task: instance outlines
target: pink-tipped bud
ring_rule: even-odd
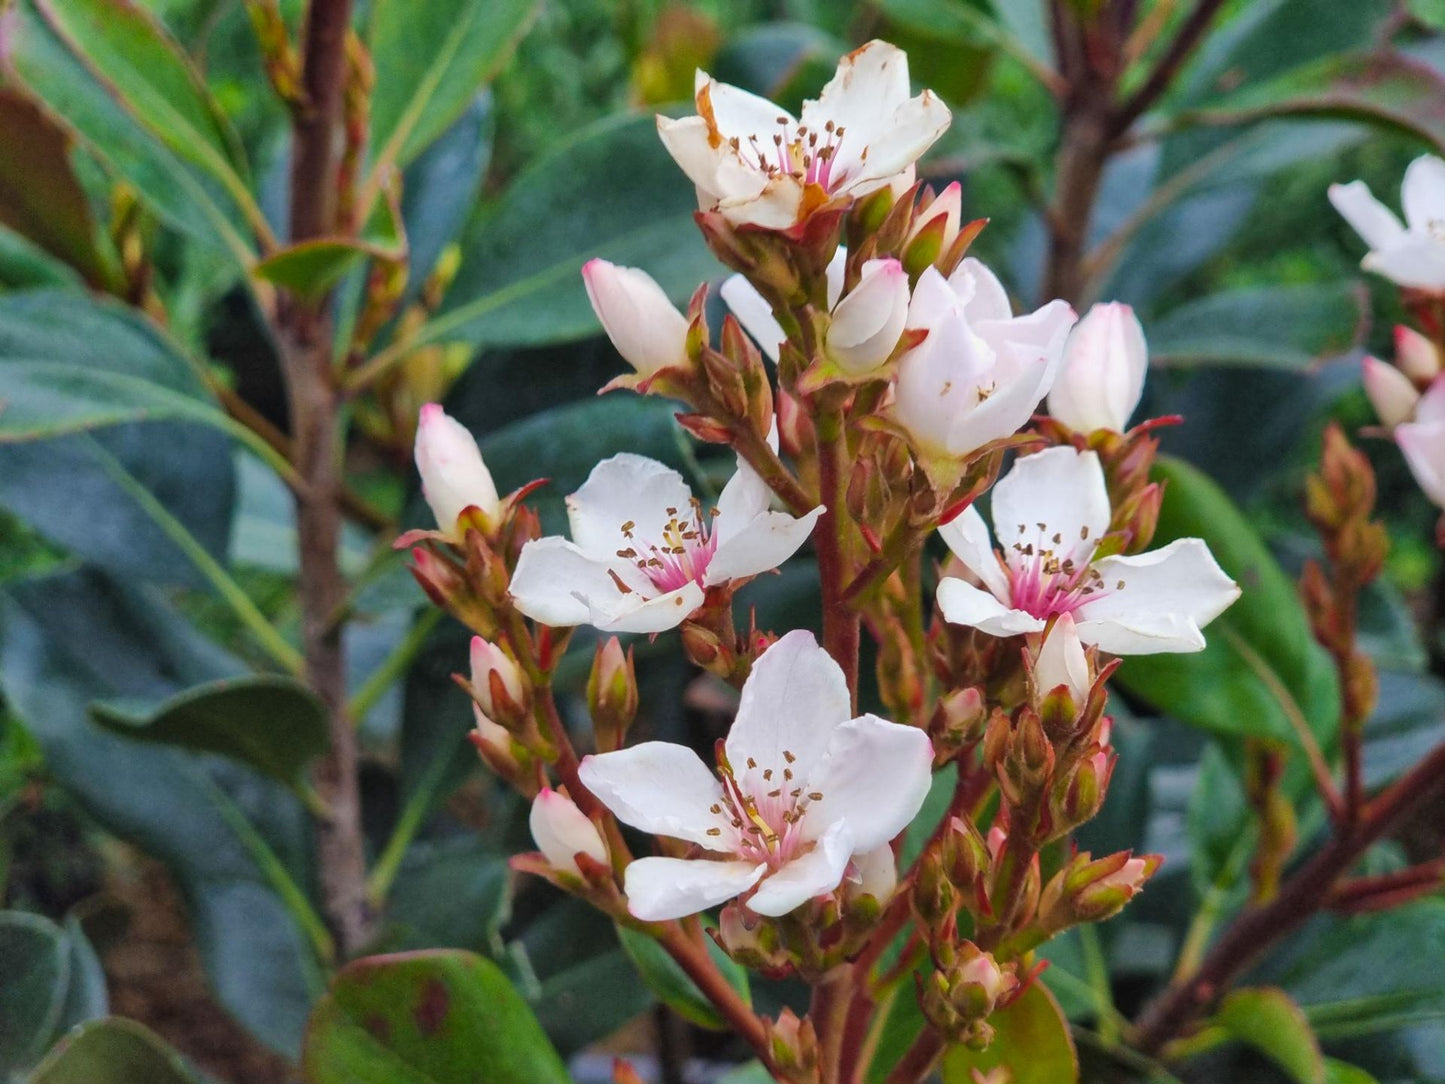
[[[1408,376],[1399,369],[1371,356],[1366,356],[1362,363],[1362,382],[1366,393],[1382,425],[1390,429],[1411,420],[1421,396],[1419,392]]]
[[[570,798],[545,786],[533,801],[529,818],[529,827],[537,847],[554,869],[580,876],[581,872],[575,857],[579,852],[604,865],[608,860],[607,848],[594,823],[587,818]]]
[[[1397,325],[1394,330],[1395,363],[1404,375],[1418,386],[1428,385],[1440,374],[1442,367],[1439,349],[1429,338],[1409,327]]]
[[[1040,695],[1044,696],[1061,686],[1065,687],[1075,705],[1082,706],[1087,698],[1093,682],[1087,658],[1080,642],[1072,616],[1066,613],[1059,616],[1040,648],[1034,666],[1035,684]]]
[[[472,638],[470,650],[471,682],[479,708],[487,716],[494,719],[515,713],[523,703],[524,689],[521,674],[516,664],[496,645],[479,636]]]
[[[467,507],[477,507],[487,519],[496,519],[500,510],[500,502],[494,481],[484,462],[475,439],[465,427],[445,413],[440,404],[430,403],[421,407],[415,446],[415,460],[420,475],[423,494],[436,519],[438,530],[449,536],[456,536],[458,519]]]
[[[1073,429],[1082,432],[1104,429],[1123,432],[1142,394],[1148,363],[1147,345],[1142,327],[1130,306],[1114,302],[1095,304],[1070,333],[1065,350],[1063,365],[1047,398],[1049,413]]]
[[[583,266],[582,272],[589,300],[595,313],[619,354],[643,377],[651,376],[662,369],[687,365],[686,343],[688,332],[688,321],[649,274],[639,269],[619,266],[600,259],[593,259]]]
[[[598,645],[586,690],[598,751],[607,752],[620,748],[638,708],[639,696],[632,649],[623,650],[617,637],[611,637]]]
[[[954,181],[948,185],[926,206],[916,212],[905,243],[912,242],[926,228],[942,217],[941,249],[946,252],[957,237],[960,229],[962,208],[962,192],[960,182]]]
[[[857,375],[867,373],[883,364],[894,351],[906,323],[910,298],[907,274],[897,259],[868,260],[863,266],[858,284],[834,309],[825,344],[829,358],[847,373]]]

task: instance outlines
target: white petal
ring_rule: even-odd
[[[891,120],[895,111],[908,100],[910,92],[907,54],[889,43],[873,40],[841,58],[835,74],[823,88],[818,99],[804,102],[799,122],[811,130],[822,131],[829,119],[866,142]]]
[[[1082,453],[1069,446],[1060,446],[1018,459],[1009,473],[996,484],[991,497],[995,534],[1006,561],[1013,565],[1018,559],[1012,547],[1016,544],[1050,547],[1061,561],[1070,556],[1078,566],[1086,563],[1110,523],[1111,509],[1104,473],[1096,453],[1088,451]]]
[[[1427,423],[1445,422],[1445,379],[1436,378],[1430,385],[1416,404],[1415,413],[1415,421]]]
[[[529,828],[538,848],[554,868],[577,874],[581,873],[574,857],[580,852],[600,863],[606,863],[608,858],[606,847],[595,825],[580,810],[571,799],[545,786],[533,801],[529,816]]]
[[[1429,499],[1439,507],[1445,508],[1445,422],[1416,422],[1402,425],[1395,430],[1395,438],[1417,483]]]
[[[1374,250],[1367,254],[1361,263],[1362,268],[1379,274],[1402,286],[1428,290],[1445,289],[1445,242],[1424,234],[1411,234],[1385,248]]]
[[[814,897],[832,892],[842,881],[853,851],[852,841],[846,824],[840,821],[833,824],[808,852],[784,864],[780,869],[764,878],[747,902],[747,907],[757,914],[772,917],[787,914]]]
[[[1028,423],[1048,389],[1053,369],[1048,359],[1039,358],[1030,365],[986,386],[994,389],[982,402],[977,402],[977,390],[966,385],[965,398],[960,409],[956,409],[947,431],[946,446],[952,455],[963,456],[994,441],[1010,437]]]
[[[656,119],[659,137],[665,148],[687,176],[699,190],[699,203],[710,207],[718,197],[718,174],[724,162],[735,155],[726,143],[716,144],[712,141],[706,121],[698,115],[675,119],[659,115]]]
[[[837,305],[826,335],[826,345],[829,356],[847,373],[861,374],[876,368],[888,359],[901,336],[908,314],[910,297],[907,273],[897,259],[874,259],[864,263],[858,285]]]
[[[884,904],[891,898],[897,883],[897,863],[891,845],[883,844],[868,851],[855,854],[851,860],[856,874],[856,884],[854,889],[857,893],[870,895]]]
[[[806,630],[795,630],[783,636],[757,659],[743,687],[735,720],[726,739],[726,754],[745,793],[764,792],[775,785],[762,780],[764,770],[779,772],[790,764],[797,778],[805,780],[820,766],[832,733],[851,716],[851,700],[845,677],[835,661]],[[750,757],[757,767],[747,768]]]
[[[1405,219],[1411,233],[1436,234],[1445,224],[1445,161],[1436,156],[1424,155],[1413,160],[1407,168],[1402,182],[1401,197]]]
[[[1161,549],[1133,556],[1110,556],[1092,565],[1102,580],[1104,595],[1079,607],[1074,613],[1080,639],[1112,654],[1145,654],[1203,649],[1204,639],[1197,633],[1239,597],[1240,589],[1220,568],[1204,542],[1196,537],[1175,540]],[[1177,619],[1178,625],[1162,619]]]
[[[846,275],[847,251],[845,246],[839,245],[830,260],[825,272],[828,308],[831,312],[837,304],[842,291]]]
[[[1357,180],[1346,184],[1332,184],[1328,190],[1328,197],[1335,208],[1373,251],[1393,244],[1403,236],[1405,230],[1398,218],[1374,197],[1365,183]]]
[[[1006,291],[994,273],[976,257],[965,257],[947,281],[962,301],[967,318],[971,321],[995,320],[1005,321],[1013,318],[1013,311]]]
[[[522,614],[546,625],[564,627],[587,623],[591,615],[587,598],[602,600],[621,594],[609,574],[609,564],[594,559],[564,538],[552,536],[527,542],[523,548],[510,587],[510,593]]]
[[[653,741],[612,752],[586,756],[578,767],[581,782],[624,823],[648,833],[688,841],[715,851],[730,852],[738,839],[727,815],[711,814],[711,806],[723,803],[723,791],[714,773],[691,749],[672,743]],[[714,827],[724,830],[718,835],[707,834]]]
[[[801,824],[808,839],[838,820],[846,821],[855,851],[866,851],[890,841],[912,822],[931,788],[933,749],[927,735],[920,729],[893,723],[872,715],[862,715],[837,728],[829,743],[823,773],[811,775],[809,785],[824,796],[808,804]]]
[[[971,573],[979,577],[987,588],[997,597],[1007,598],[1009,591],[1007,576],[997,559],[989,531],[976,507],[972,504],[947,524],[940,526],[939,533],[951,551]]]
[[[582,272],[589,300],[595,313],[618,352],[641,376],[650,376],[665,367],[681,365],[686,361],[685,344],[688,328],[688,320],[672,303],[654,279],[641,269],[615,265],[600,259],[593,259],[584,265]]]
[[[664,531],[671,517],[690,518],[693,494],[679,473],[657,460],[629,453],[622,453],[597,463],[580,489],[566,499],[573,542],[592,557],[616,561],[617,551],[631,547],[642,549],[644,544],[662,545]]]
[[[1061,685],[1066,686],[1077,704],[1081,704],[1088,693],[1091,685],[1087,660],[1071,614],[1060,614],[1041,646],[1035,665],[1035,675],[1039,689],[1046,694]]]
[[[652,598],[645,598],[638,592],[622,596],[614,586],[610,593],[588,596],[589,615],[587,622],[602,631],[647,634],[661,633],[676,627],[703,604],[705,591],[696,581],[690,581],[679,588]]]
[[[1364,389],[1382,425],[1391,428],[1410,420],[1421,397],[1414,385],[1406,375],[1397,368],[1371,356],[1366,356],[1362,363],[1362,378]]]
[[[493,479],[483,460],[475,438],[463,425],[445,413],[441,405],[430,403],[421,407],[414,452],[424,496],[433,513],[440,531],[450,534],[455,529],[458,517],[469,506],[476,506],[489,516],[495,516],[499,509],[499,499]]]
[[[780,566],[806,542],[824,508],[820,506],[800,518],[784,512],[765,512],[749,521],[735,534],[720,542],[708,566],[706,582],[709,587],[730,580],[753,576]]]
[[[786,337],[773,314],[771,307],[745,277],[740,274],[734,274],[725,280],[720,288],[720,294],[733,314],[767,357],[776,363],[780,354],[780,348]]]
[[[761,179],[761,183],[755,186],[741,183],[741,170],[736,181],[726,162],[720,173],[720,185],[724,189],[716,208],[730,222],[736,225],[750,225],[765,229],[784,230],[796,224],[801,214],[804,192],[803,184],[790,174],[770,177],[754,170],[751,175]]]
[[[1403,325],[1396,325],[1394,332],[1394,363],[1409,378],[1426,384],[1442,373],[1440,351],[1432,341],[1421,333]]]
[[[697,860],[656,857],[644,857],[629,864],[624,875],[624,889],[628,897],[628,909],[633,916],[644,921],[666,921],[698,913],[736,897],[756,884],[768,867],[749,862]]]
[[[862,196],[885,187],[892,187],[896,177],[913,168],[914,164],[945,132],[951,122],[951,114],[946,105],[930,91],[924,90],[921,94],[899,106],[881,134],[863,147],[864,155],[855,144],[845,140],[836,165],[834,177],[845,177],[843,182],[834,184],[835,192]]]
[[[939,609],[948,622],[977,628],[990,635],[1003,637],[1044,630],[1046,622],[1020,610],[1011,609],[990,593],[954,577],[945,577],[939,583],[936,596]]]
[[[699,110],[705,117],[708,107],[724,142],[736,137],[744,146],[748,146],[750,137],[756,136],[758,144],[766,149],[773,148],[772,135],[783,131],[782,119],[789,130],[796,126],[789,112],[767,99],[732,85],[710,79],[695,93]]]
[[[1116,303],[1096,304],[1073,329],[1067,341],[1063,364],[1048,397],[1049,413],[1080,433],[1103,428],[1123,432],[1142,394],[1148,359],[1143,328],[1129,306]]]

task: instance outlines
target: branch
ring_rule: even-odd
[[[1223,0],[1199,0],[1163,55],[1138,90],[1113,112],[1111,136],[1117,137],[1127,131],[1134,121],[1151,107],[1167,89],[1202,38],[1223,5]]]

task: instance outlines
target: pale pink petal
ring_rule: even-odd
[[[908,314],[910,299],[908,276],[899,261],[892,259],[869,260],[863,266],[858,284],[836,307],[824,341],[830,358],[848,374],[862,374],[876,368],[888,359],[902,334]]]
[[[1006,562],[1017,568],[1033,560],[1014,546],[1051,549],[1060,561],[1071,557],[1080,568],[1087,563],[1101,535],[1107,531],[1112,513],[1104,474],[1096,452],[1077,452],[1072,446],[1059,446],[1017,459],[1012,469],[995,486],[991,496],[995,535]]]
[[[1385,248],[1373,250],[1365,256],[1361,263],[1362,268],[1381,275],[1400,285],[1424,290],[1445,290],[1445,242],[1432,236],[1420,234],[1411,234]]]
[[[747,907],[757,914],[773,917],[787,914],[816,896],[831,893],[842,881],[853,851],[852,841],[846,824],[840,821],[832,824],[809,851],[789,861],[776,871],[764,877],[755,892],[747,901]]]
[[[430,403],[421,407],[414,452],[424,496],[433,513],[440,531],[449,534],[455,530],[458,517],[469,506],[476,506],[489,516],[495,516],[499,509],[499,498],[493,479],[483,460],[475,438],[463,425],[445,413],[441,405]]]
[[[1402,425],[1395,430],[1395,438],[1417,483],[1429,499],[1439,507],[1445,508],[1445,422],[1415,422]]]
[[[644,921],[667,921],[698,913],[734,898],[751,888],[767,870],[766,865],[737,861],[692,860],[661,857],[644,857],[629,864],[624,875],[624,889],[628,897],[628,910],[635,917]]]
[[[678,472],[658,461],[630,453],[621,453],[596,464],[583,485],[566,499],[572,539],[583,551],[596,558],[616,562],[618,550],[642,547],[638,542],[662,545],[663,533],[672,517],[691,518],[693,493]]]
[[[981,261],[973,257],[966,257],[948,279],[949,284],[962,302],[966,316],[971,321],[1006,321],[1013,318],[1013,311],[1006,291],[994,273]]]
[[[718,197],[718,174],[724,160],[734,154],[726,143],[714,145],[705,120],[699,115],[676,119],[659,115],[656,119],[659,137],[665,148],[685,174],[699,190],[699,205],[709,209]]]
[[[826,751],[824,771],[809,776],[809,786],[823,797],[808,804],[802,822],[805,838],[813,838],[820,830],[837,821],[846,821],[855,851],[868,851],[893,839],[915,818],[931,786],[933,750],[927,735],[920,729],[893,723],[872,715],[862,715],[835,729]]]
[[[989,531],[976,507],[971,505],[947,524],[940,526],[939,533],[951,551],[971,573],[977,576],[994,595],[1000,598],[1007,598],[1009,591],[1007,575],[998,562]]]
[[[1141,396],[1148,364],[1147,345],[1142,327],[1129,306],[1116,303],[1094,305],[1072,331],[1066,343],[1063,365],[1047,399],[1050,414],[1080,433],[1103,428],[1123,432]]]
[[[570,798],[544,786],[533,801],[529,816],[529,829],[538,848],[554,868],[577,874],[581,872],[574,857],[580,852],[595,861],[604,864],[609,860],[606,847],[596,827]]]
[[[1421,397],[1414,385],[1406,375],[1397,368],[1371,356],[1366,356],[1362,363],[1362,378],[1364,389],[1382,425],[1391,428],[1410,420]]]
[[[1009,608],[992,594],[955,577],[945,577],[940,581],[937,591],[937,604],[946,621],[977,628],[990,635],[1003,637],[1044,630],[1046,622],[1023,611]]]
[[[1398,218],[1374,197],[1365,183],[1357,180],[1346,184],[1334,184],[1329,187],[1328,197],[1335,208],[1373,251],[1394,244],[1403,237],[1405,230]]]
[[[1065,613],[1059,616],[1042,644],[1035,665],[1035,676],[1039,689],[1046,693],[1062,685],[1067,687],[1076,703],[1082,703],[1091,685],[1087,660],[1072,615]]]
[[[588,595],[589,610],[588,623],[602,631],[644,634],[655,634],[675,628],[701,606],[704,600],[704,588],[695,581],[689,581],[680,587],[652,598],[644,598],[640,593],[622,594],[614,586],[610,593]]]
[[[856,893],[870,895],[881,902],[887,902],[892,896],[897,884],[897,862],[891,845],[885,843],[868,851],[855,854],[852,859],[853,872],[848,877]]]
[[[741,529],[720,542],[709,564],[705,581],[709,586],[731,580],[757,575],[780,566],[806,542],[824,508],[819,506],[800,518],[784,512],[767,511],[746,522]]]
[[[1445,378],[1437,377],[1430,385],[1416,404],[1415,413],[1415,420],[1424,423],[1445,422]]]
[[[578,769],[581,782],[624,823],[648,833],[688,841],[714,851],[729,852],[736,846],[738,837],[727,814],[712,814],[711,807],[724,804],[723,792],[715,774],[692,750],[677,744],[653,741],[612,752],[585,756]],[[708,834],[713,829],[722,829],[718,835]]]
[[[605,331],[621,356],[642,376],[650,376],[665,367],[682,365],[686,360],[685,344],[689,323],[652,277],[640,269],[620,266],[594,258],[584,265],[582,272],[590,303]]]
[[[750,137],[756,137],[757,145],[769,154],[774,152],[773,135],[796,127],[795,121],[789,112],[765,98],[732,85],[708,78],[700,71],[697,75],[697,103],[701,112],[705,93],[710,103],[713,117],[724,142],[736,137],[750,158]]]

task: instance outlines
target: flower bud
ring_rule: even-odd
[[[1382,425],[1390,429],[1412,419],[1421,394],[1407,375],[1399,369],[1371,356],[1366,356],[1362,362],[1362,381],[1366,394]]]
[[[420,475],[423,494],[435,517],[439,531],[457,541],[457,520],[468,507],[477,507],[488,520],[494,520],[500,512],[500,503],[494,481],[483,460],[476,441],[470,432],[434,402],[421,407],[415,447],[415,460]]]
[[[1076,704],[1081,705],[1086,699],[1093,684],[1089,666],[1071,614],[1065,613],[1057,618],[1040,648],[1034,664],[1034,675],[1037,692],[1043,695],[1063,686]]]
[[[864,263],[858,284],[834,309],[825,340],[828,356],[845,372],[856,376],[866,373],[885,363],[897,345],[907,319],[910,298],[907,275],[901,263],[894,259],[874,259]]]
[[[1115,915],[1140,891],[1162,862],[1160,855],[1133,857],[1127,852],[1120,852],[1094,861],[1088,853],[1084,852],[1074,856],[1049,882],[1040,898],[1038,919],[1041,929],[1051,935],[1077,924],[1103,921]]]
[[[632,650],[624,652],[617,637],[611,637],[598,646],[586,690],[598,751],[609,752],[621,747],[638,708],[639,697]]]
[[[544,787],[533,801],[529,818],[529,826],[534,840],[543,855],[556,871],[582,876],[575,856],[580,853],[603,865],[608,861],[607,849],[594,823],[585,816],[572,800],[560,792]]]
[[[1420,386],[1428,385],[1440,374],[1442,366],[1439,350],[1430,339],[1411,328],[1398,324],[1394,330],[1395,364],[1409,380]]]
[[[1063,365],[1047,398],[1049,414],[1080,433],[1103,429],[1123,432],[1141,396],[1148,363],[1147,347],[1142,327],[1130,307],[1119,303],[1096,304],[1073,329],[1066,344]]]
[[[652,277],[640,269],[618,266],[601,259],[593,259],[583,266],[582,272],[590,304],[617,351],[642,377],[650,377],[665,368],[685,366],[688,322]]]
[[[525,693],[521,674],[516,664],[496,645],[479,636],[472,638],[470,651],[471,683],[478,708],[488,718],[504,723],[513,721],[523,708]]]
[[[892,896],[897,884],[897,873],[896,860],[891,847],[887,842],[870,851],[854,855],[852,861],[857,875],[856,880],[847,882],[849,897],[870,896],[885,905]]]
[[[929,227],[940,230],[940,251],[946,251],[957,237],[960,229],[962,206],[961,182],[955,181],[949,184],[926,205],[921,205],[915,212],[913,222],[906,237],[905,246],[910,245]],[[941,219],[941,227],[933,226]]]
[[[940,851],[950,882],[967,892],[990,867],[993,860],[987,845],[971,820],[955,816],[950,819],[941,844]]]

